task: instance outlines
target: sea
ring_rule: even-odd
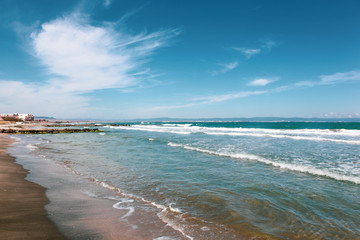
[[[90,133],[35,135],[15,135],[18,141],[10,151],[30,172],[29,179],[39,183],[52,190],[51,177],[59,168],[66,172],[55,181],[58,189],[71,178],[71,186],[93,199],[107,199],[112,210],[121,216],[112,224],[127,225],[129,237],[141,232],[142,239],[171,240],[177,239],[360,239],[360,123],[342,122],[285,122],[113,122],[95,123],[102,132]],[[71,207],[59,209],[61,202],[55,194],[47,194],[51,203],[48,209],[56,224],[56,213],[71,211]],[[71,239],[81,239],[81,235],[74,234]],[[66,229],[66,224],[59,222],[60,229]],[[39,178],[41,172],[49,175]]]

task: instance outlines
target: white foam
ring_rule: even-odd
[[[181,213],[182,213],[180,209],[179,208],[175,208],[171,206],[174,204],[170,204],[169,207],[169,208],[172,212]]]
[[[200,230],[205,231],[209,231],[210,229],[210,228],[205,226],[200,228],[202,229]]]
[[[191,132],[184,130],[182,132],[181,128],[177,127],[168,127],[152,125],[134,125],[130,126],[110,126],[110,128],[119,129],[135,130],[146,131],[158,132],[167,133],[182,134],[184,135],[191,134]]]
[[[39,148],[34,144],[27,144],[26,147],[27,148],[32,151],[36,150],[37,149]]]
[[[338,143],[353,144],[355,144],[360,145],[360,141],[358,140],[352,140],[336,139],[319,137],[303,136],[282,135],[272,134],[249,133],[245,133],[233,132],[225,133],[209,132],[208,135],[220,135],[239,136],[243,136],[262,137],[281,138],[286,138],[295,140],[299,140],[318,141],[326,141]]]
[[[96,194],[86,191],[80,191],[87,195],[93,198],[97,198],[98,196]]]
[[[11,138],[17,141],[21,141],[21,138],[20,138],[10,135],[10,139]]]
[[[114,196],[109,196],[104,198],[108,199],[113,200],[120,202],[120,201],[124,203],[132,203],[135,201],[132,199],[126,198]]]
[[[176,239],[168,236],[162,236],[160,237],[155,238],[152,240],[174,240]]]
[[[185,149],[204,153],[214,155],[239,159],[245,159],[257,161],[283,169],[305,173],[308,173],[314,175],[323,176],[331,178],[342,181],[347,181],[352,182],[356,184],[360,184],[360,177],[354,176],[350,176],[328,171],[329,170],[319,169],[312,166],[302,165],[298,165],[289,163],[279,162],[272,161],[257,155],[245,153],[234,153],[218,152],[199,148],[193,147],[186,145],[169,142],[168,145],[174,147],[180,147]]]
[[[101,132],[98,134],[103,136],[106,135],[105,133]]]
[[[134,207],[130,206],[127,206],[125,207],[121,205],[125,203],[122,201],[119,202],[113,205],[113,208],[121,210],[128,210],[128,212],[123,216],[122,217],[122,218],[126,218],[130,216],[134,213],[135,210]]]
[[[337,130],[325,129],[268,129],[246,128],[228,128],[220,127],[216,128],[193,126],[190,124],[165,124],[161,125],[139,125],[110,127],[118,129],[135,130],[166,133],[183,134],[201,133],[211,135],[243,136],[258,137],[285,138],[296,140],[319,141],[324,141],[347,144],[355,144],[360,145],[360,130],[351,130],[341,129]]]
[[[191,240],[195,239],[194,238],[190,236],[185,233],[183,228],[181,224],[179,224],[176,222],[167,217],[167,212],[165,208],[164,210],[159,213],[158,215],[161,220],[169,226],[175,230],[179,232],[185,237]]]
[[[165,205],[158,204],[152,201],[147,200],[141,197],[139,197],[129,194],[127,194],[123,192],[119,189],[109,184],[99,180],[95,178],[90,179],[96,183],[103,187],[116,192],[127,198],[131,198],[129,200],[130,203],[132,199],[140,200],[146,203],[148,203],[161,210],[162,211],[156,215],[166,224],[175,230],[179,232],[184,236],[189,239],[193,240],[193,238],[185,233],[182,227],[178,224],[165,216],[168,212],[172,212],[181,213],[179,209],[171,207],[171,203],[169,207],[163,206]],[[127,209],[129,212],[122,217],[125,218],[131,215],[134,211],[133,207],[131,207],[121,208],[121,204],[123,204],[125,200],[121,199],[123,200],[113,205],[114,208],[123,209]]]
[[[179,224],[165,216],[170,212],[181,213],[181,212],[179,209],[170,207],[172,204],[168,207],[165,206],[142,198],[142,202],[143,201],[152,205],[161,210],[160,214],[159,212],[158,215],[158,216],[162,221],[175,230],[179,232],[184,236],[189,239],[193,240],[193,237],[190,236],[185,233],[183,227]]]
[[[120,194],[125,197],[132,198],[136,197],[135,196],[123,192],[118,188],[107,183],[99,180],[95,178],[91,179],[96,183],[103,187],[108,189],[112,191],[118,192]]]
[[[147,200],[143,198],[141,198],[142,201],[150,204],[154,206],[159,209],[164,210],[166,210],[167,207],[163,205],[155,203],[155,202]]]

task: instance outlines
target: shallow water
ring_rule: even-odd
[[[189,123],[133,123],[129,126],[103,126],[105,133],[90,133],[31,136],[21,136],[22,140],[34,156],[43,156],[47,159],[67,168],[73,175],[88,179],[90,184],[112,190],[120,200],[114,204],[113,208],[124,212],[123,219],[129,219],[139,212],[149,212],[180,235],[173,235],[171,239],[233,239],[257,237],[288,239],[357,239],[360,235],[360,206],[360,123],[213,123],[191,122]],[[93,195],[100,198],[108,197],[91,187],[87,189],[89,196]]]

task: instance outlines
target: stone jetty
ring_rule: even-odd
[[[74,133],[93,132],[100,132],[102,131],[97,128],[91,129],[87,128],[81,129],[75,128],[55,129],[31,129],[13,128],[7,128],[3,129],[0,129],[0,133],[17,134],[49,134],[68,133]]]

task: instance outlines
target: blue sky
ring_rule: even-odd
[[[151,1],[91,0],[86,1],[0,0],[0,112],[23,112],[62,118],[119,119],[163,117],[187,118],[242,117],[360,117],[360,2],[355,0],[337,1],[326,0],[308,1],[276,1],[259,0],[225,1],[155,0]]]

